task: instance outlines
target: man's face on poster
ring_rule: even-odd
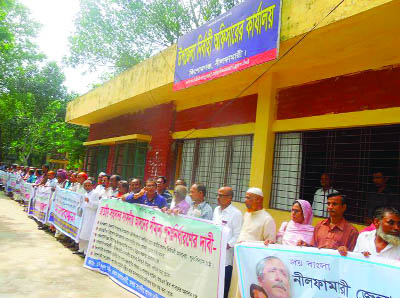
[[[265,290],[269,298],[287,298],[291,297],[290,294],[289,275],[285,265],[278,259],[271,259],[266,262],[263,272],[263,276],[261,280],[259,277],[259,283],[261,287]]]

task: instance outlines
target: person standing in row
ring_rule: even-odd
[[[189,216],[210,220],[212,220],[213,212],[211,206],[205,201],[206,193],[206,188],[204,184],[198,183],[194,183],[190,189],[190,195],[192,199],[193,202],[189,210],[187,215]]]
[[[315,192],[313,201],[312,206],[313,211],[315,216],[322,217],[326,217],[328,216],[327,209],[327,197],[332,193],[338,192],[331,186],[331,178],[329,174],[327,173],[323,173],[320,179],[320,183],[322,187],[320,188]]]
[[[333,193],[328,196],[327,210],[328,210],[329,217],[318,223],[315,227],[311,243],[306,243],[303,239],[298,242],[298,246],[311,246],[321,248],[333,249],[338,250],[340,254],[345,255],[349,251],[353,251],[359,234],[356,228],[346,221],[344,214],[347,208],[346,200],[346,196],[340,193]]]
[[[83,212],[83,219],[82,226],[80,231],[79,240],[79,250],[75,253],[82,256],[86,255],[90,238],[95,221],[95,219],[99,202],[99,193],[94,191],[93,181],[87,180],[83,182],[83,186],[86,192],[84,195]]]
[[[164,176],[159,176],[156,181],[157,185],[157,191],[158,195],[163,196],[165,199],[167,203],[167,206],[170,207],[173,197],[167,188],[167,178]]]
[[[229,290],[232,276],[233,265],[234,247],[236,243],[241,230],[242,226],[243,217],[241,212],[235,207],[231,204],[234,194],[232,188],[228,186],[219,188],[217,198],[219,206],[215,208],[213,215],[213,222],[223,225],[229,229],[226,251],[225,272],[224,294],[224,298],[228,297]]]
[[[274,220],[268,212],[264,210],[263,203],[264,198],[262,190],[258,188],[249,188],[246,193],[245,202],[246,207],[247,211],[244,215],[243,220],[243,224],[241,232],[238,239],[238,242],[251,241],[263,241],[267,240],[276,241],[276,225]]]

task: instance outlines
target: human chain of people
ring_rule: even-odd
[[[315,248],[328,251],[327,256],[335,252],[344,258],[353,261],[355,257],[362,261],[373,260],[379,267],[379,259],[385,264],[390,260],[396,270],[400,270],[400,221],[400,213],[397,207],[383,201],[374,205],[372,224],[359,231],[345,219],[347,196],[332,189],[328,173],[321,176],[322,191],[317,190],[312,204],[306,200],[296,199],[291,207],[290,220],[283,222],[278,230],[275,220],[264,208],[264,194],[260,188],[251,187],[246,191],[245,200],[246,210],[244,214],[232,204],[234,193],[232,187],[226,185],[219,188],[217,197],[218,205],[214,210],[207,201],[207,187],[199,182],[187,187],[185,180],[177,179],[172,193],[167,189],[168,183],[166,177],[162,176],[147,179],[143,188],[141,179],[135,177],[126,182],[118,175],[99,174],[96,180],[90,177],[84,172],[76,172],[60,169],[53,171],[45,164],[40,170],[15,164],[1,170],[1,183],[8,195],[26,203],[26,211],[38,222],[38,229],[50,231],[56,238],[80,256],[86,257],[85,266],[105,270],[112,276],[116,274],[122,284],[130,285],[134,288],[140,287],[152,297],[177,297],[184,292],[199,296],[185,285],[160,279],[161,285],[151,282],[157,288],[151,289],[147,283],[154,274],[149,268],[159,268],[167,277],[175,277],[174,273],[163,271],[161,264],[175,258],[184,263],[190,260],[203,260],[193,264],[216,271],[218,276],[223,276],[223,290],[216,282],[217,294],[227,298],[230,288],[237,288],[238,284],[231,284],[232,273],[241,275],[247,269],[233,266],[241,263],[240,258],[247,258],[239,253],[243,247],[250,251],[255,242],[262,251],[275,251],[275,255],[265,257],[257,263],[254,277],[248,292],[244,287],[242,278],[239,284],[241,294],[245,297],[250,293],[250,297],[293,297],[294,288],[307,285],[311,288],[333,290],[349,298],[352,289],[362,293],[370,293],[368,297],[392,297],[382,292],[373,296],[375,289],[357,289],[340,276],[332,276],[338,269],[336,264],[324,259],[307,258],[290,254],[285,262],[280,259],[287,253],[276,253],[275,248],[283,245],[295,253],[311,249],[310,253],[315,253]],[[312,226],[314,214],[320,215],[320,210],[313,210],[313,206],[324,205],[322,211],[329,216]],[[303,276],[303,269],[307,272],[313,269],[328,275],[321,278]],[[148,263],[139,264],[140,254]],[[208,228],[193,229],[207,223]],[[212,232],[209,227],[223,227]],[[135,272],[143,277],[134,280]],[[220,245],[224,246],[223,253],[219,252]],[[199,255],[193,252],[199,247]],[[160,255],[164,255],[163,260],[157,259]],[[347,288],[340,290],[345,283]],[[373,177],[378,183],[379,177]],[[224,269],[218,268],[222,263]]]

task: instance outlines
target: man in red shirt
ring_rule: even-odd
[[[301,240],[298,243],[299,246],[311,246],[319,248],[337,249],[343,256],[349,251],[353,251],[359,234],[356,228],[347,222],[343,216],[346,209],[347,208],[345,195],[338,193],[332,193],[327,198],[328,204],[327,209],[329,216],[327,219],[323,220],[316,225],[311,243],[308,244]]]

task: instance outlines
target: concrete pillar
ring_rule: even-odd
[[[271,73],[260,79],[258,86],[258,96],[256,117],[253,148],[252,157],[250,177],[250,187],[258,187],[262,189],[265,197],[264,203],[265,207],[268,207],[270,198],[272,182],[272,173],[274,149],[275,135],[272,128],[275,120],[276,120],[276,79],[277,81],[276,74]]]

